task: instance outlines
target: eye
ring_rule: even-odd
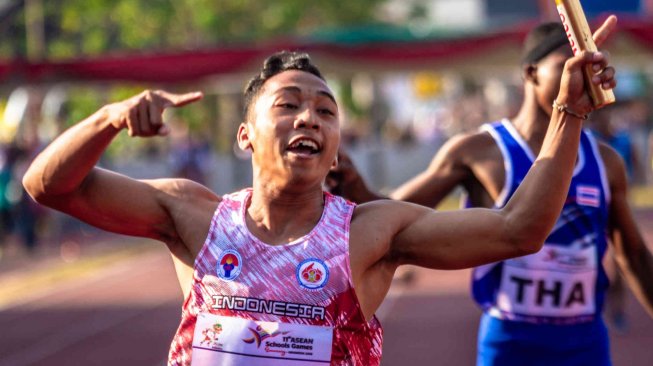
[[[318,113],[323,114],[329,115],[331,116],[335,116],[335,111],[334,113],[331,109],[325,108],[319,108],[317,109]]]
[[[298,107],[298,106],[292,103],[288,103],[282,102],[283,103],[278,103],[277,106],[282,108],[289,109],[297,109]]]

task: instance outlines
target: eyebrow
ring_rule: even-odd
[[[287,86],[281,88],[277,90],[277,93],[281,91],[286,91],[290,92],[301,93],[302,91],[299,87],[295,86]],[[337,103],[334,97],[331,93],[328,92],[323,90],[319,90],[316,94],[324,96],[331,100],[333,103],[337,105]]]

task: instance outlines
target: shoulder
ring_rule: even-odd
[[[411,222],[416,217],[425,211],[430,211],[431,209],[412,203],[387,199],[382,199],[368,202],[356,206],[352,218],[352,230],[358,230],[365,236],[374,233],[383,238],[390,239],[406,225],[404,223]]]
[[[623,188],[627,185],[626,170],[624,161],[620,154],[613,148],[604,142],[597,141],[600,157],[603,162],[609,183],[612,188],[619,187]]]
[[[143,182],[150,185],[158,191],[163,198],[172,198],[188,200],[196,200],[216,202],[220,202],[223,198],[203,185],[188,179],[169,178],[165,179],[145,180]]]
[[[609,175],[614,172],[618,172],[621,170],[625,169],[624,161],[620,154],[611,146],[601,141],[597,141],[597,145],[601,160],[603,161],[606,171]]]
[[[461,133],[453,136],[443,145],[443,149],[445,149],[451,153],[459,153],[463,151],[474,151],[481,150],[496,146],[495,141],[489,133],[485,131],[476,131],[469,133]]]
[[[385,199],[365,203],[356,206],[352,217],[350,235],[350,254],[352,261],[366,268],[384,258],[392,262],[392,258],[387,257],[392,254],[390,250],[392,241],[397,234],[418,217],[417,213],[427,210],[427,208],[406,202]]]
[[[188,179],[183,179],[173,178],[171,179],[158,179],[144,182],[153,186],[156,191],[157,200],[160,206],[164,208],[177,224],[181,222],[191,226],[196,222],[200,221],[203,222],[205,218],[211,218],[216,208],[224,199],[203,185]],[[193,216],[194,220],[188,220],[186,219]]]
[[[464,133],[458,134],[449,139],[443,146],[440,151],[436,156],[455,162],[466,165],[470,165],[479,159],[483,159],[501,153],[495,141],[491,135],[485,131],[477,131],[470,133]]]

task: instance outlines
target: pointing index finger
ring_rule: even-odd
[[[617,17],[614,15],[610,15],[604,22],[599,29],[596,30],[593,35],[593,39],[598,48],[609,38],[609,36],[615,31],[617,23]]]
[[[183,94],[179,94],[171,93],[164,91],[158,91],[157,93],[164,101],[164,108],[171,107],[180,107],[194,102],[199,100],[203,98],[203,93],[198,91]]]

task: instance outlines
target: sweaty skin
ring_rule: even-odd
[[[473,209],[443,214],[415,204],[386,200],[356,206],[350,229],[350,262],[354,286],[365,316],[370,319],[385,296],[396,268],[402,264],[414,264],[431,268],[465,268],[538,251],[556,219],[563,204],[571,177],[581,129],[581,120],[566,113],[554,112],[537,161],[522,185],[505,208],[499,210]],[[172,255],[180,284],[185,295],[189,293],[194,262],[205,240],[213,213],[222,198],[198,183],[181,179],[137,180],[94,166],[102,153],[120,130],[127,129],[132,136],[148,137],[168,133],[160,117],[165,108],[181,106],[201,98],[200,92],[180,95],[157,91],[146,91],[127,100],[108,105],[62,134],[34,160],[23,180],[26,190],[38,202],[69,214],[100,228],[117,233],[156,239],[166,244]],[[254,235],[271,246],[287,243],[308,233],[320,219],[324,203],[322,185],[335,160],[340,140],[338,107],[331,91],[324,81],[309,73],[293,70],[280,73],[267,80],[256,99],[248,120],[242,123],[237,134],[239,147],[252,150],[253,191],[246,215],[247,226]],[[614,70],[601,53],[584,53],[567,61],[557,100],[585,114],[594,108],[584,90],[581,66],[592,63],[603,69],[596,83],[608,88],[614,87]],[[291,147],[301,139],[317,146],[315,152]],[[545,199],[550,203],[544,208],[532,204]]]

